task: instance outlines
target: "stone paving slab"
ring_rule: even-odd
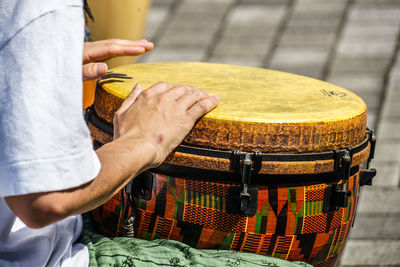
[[[400,266],[400,241],[394,240],[349,240],[346,245],[346,249],[342,255],[341,262],[341,266]]]
[[[393,75],[390,76],[389,80],[389,84],[386,91],[386,95],[387,99],[399,99],[400,97],[400,75],[396,77],[394,72]],[[399,70],[399,75],[400,73],[400,68]]]
[[[384,118],[380,120],[378,128],[378,137],[383,140],[385,140],[400,141],[400,124],[398,120],[393,120],[385,118]]]
[[[346,6],[347,2],[347,0],[324,1],[316,0],[299,0],[294,2],[293,13],[294,14],[322,14],[326,16],[327,18],[331,16],[334,16],[338,14],[341,14]]]
[[[379,75],[374,75],[362,73],[350,73],[352,74],[344,73],[335,73],[330,75],[327,79],[328,82],[335,84],[352,91],[357,94],[364,93],[374,94],[378,97],[380,94],[380,92],[383,88],[383,78]]]
[[[153,40],[155,36],[157,31],[164,22],[168,16],[169,8],[168,6],[154,6],[156,7],[152,7],[152,9],[148,16],[147,21],[146,29],[144,38],[145,37],[149,40]]]
[[[290,0],[240,0],[240,4],[249,4],[266,5],[286,5],[290,3],[292,1]]]
[[[329,49],[334,43],[336,39],[336,33],[332,32],[321,32],[323,33],[317,32],[318,33],[312,32],[307,32],[301,33],[287,29],[281,36],[279,44],[282,47],[286,46],[297,47],[318,47],[325,48]]]
[[[347,23],[346,27],[343,30],[341,37],[342,41],[356,41],[365,43],[366,42],[373,42],[377,40],[381,42],[396,42],[397,34],[399,30],[399,25],[394,23],[395,24],[387,24],[381,25],[376,23],[372,24],[367,24],[367,25],[360,23],[361,24],[351,23]]]
[[[208,15],[215,14],[222,14],[229,6],[230,5],[234,3],[234,0],[183,0],[181,4],[179,6],[177,10],[177,13],[195,14],[207,14],[207,18],[208,20]]]
[[[294,72],[298,74],[309,75],[313,77],[320,77],[322,73],[323,68],[328,58],[329,54],[329,50],[320,48],[321,49],[304,48],[304,49],[285,47],[280,47],[276,49],[269,66],[270,68],[285,71],[290,71]],[[306,62],[304,62],[304,58],[308,58]]]
[[[384,76],[389,66],[391,61],[390,59],[374,58],[356,58],[338,55],[333,60],[331,64],[331,72],[335,74],[340,73],[368,73],[372,75],[379,75]]]
[[[206,52],[206,48],[201,49],[199,48],[186,48],[182,47],[181,49],[177,50],[173,48],[163,48],[161,47],[150,53],[148,55],[145,59],[145,62],[155,62],[178,61],[202,61],[202,60],[205,56]]]
[[[233,26],[234,27],[255,27],[260,28],[267,27],[271,25],[275,25],[279,23],[285,13],[286,9],[285,6],[279,6],[261,5],[263,6],[255,5],[236,5],[231,11],[228,16],[226,21],[227,27]]]
[[[338,55],[342,55],[351,58],[359,58],[361,57],[366,58],[370,58],[391,59],[396,47],[396,43],[394,39],[390,42],[386,40],[383,42],[374,40],[374,41],[365,42],[365,41],[360,42],[360,41],[345,42],[341,41],[337,47],[336,52]]]
[[[285,31],[289,32],[290,33],[315,33],[313,34],[321,33],[319,34],[326,33],[336,33],[337,30],[339,26],[339,20],[335,18],[334,20],[328,20],[330,19],[325,20],[324,18],[311,20],[313,19],[308,18],[308,19],[303,21],[299,24],[299,20],[290,20],[287,25]]]
[[[374,178],[373,183],[373,187],[381,186],[390,187],[398,187],[400,184],[400,162],[392,161],[380,161],[376,159],[372,162],[371,166],[377,169],[378,172],[376,177]]]
[[[365,6],[369,6],[378,7],[382,6],[386,7],[388,6],[399,7],[399,3],[398,0],[356,0],[354,1],[358,4],[361,4]]]
[[[399,75],[396,79],[393,72],[393,75],[389,81],[389,85],[385,93],[385,105],[383,105],[381,117],[383,120],[382,124],[383,123],[387,122],[385,121],[390,121],[399,123],[400,119],[400,77]]]
[[[365,240],[374,239],[391,240],[395,240],[400,239],[400,214],[391,214],[383,216],[379,214],[371,215],[365,215],[360,213],[356,215],[356,217],[354,225],[350,233],[350,239],[355,240]]]
[[[256,67],[262,67],[263,63],[263,59],[256,55],[248,56],[238,55],[234,56],[230,54],[228,55],[217,55],[212,57],[208,59],[209,62],[225,64],[241,65],[245,66]]]
[[[382,187],[364,186],[361,191],[360,196],[358,208],[357,212],[360,214],[364,213],[367,214],[374,214],[378,213],[384,216],[391,214],[400,214],[400,189],[395,187]]]
[[[264,37],[262,38],[256,38],[261,41],[253,42],[249,42],[244,39],[243,41],[234,43],[230,42],[229,43],[229,39],[225,39],[217,44],[213,51],[213,55],[232,55],[232,57],[239,55],[244,56],[242,57],[255,55],[260,56],[264,55],[270,50],[271,46],[270,42],[273,37]]]
[[[384,140],[379,137],[380,133],[378,129],[377,134],[378,135],[374,161],[375,160],[380,161],[386,161],[393,162],[391,161],[400,162],[400,143],[397,141],[390,141]]]
[[[152,0],[152,8],[159,6],[170,6],[177,1],[175,0]],[[150,13],[154,11],[152,9]]]
[[[356,23],[365,24],[373,24],[375,23],[379,25],[386,25],[395,24],[399,22],[400,18],[400,9],[399,5],[387,6],[382,6],[378,7],[373,5],[362,5],[363,1],[360,1],[350,9],[349,14],[348,21]]]

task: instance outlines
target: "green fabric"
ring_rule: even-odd
[[[226,250],[198,250],[176,241],[159,239],[151,241],[122,237],[108,238],[84,229],[80,242],[84,243],[89,248],[90,262],[90,267],[103,266],[121,266],[125,267],[138,266],[226,266],[244,266],[248,267],[255,266],[281,266],[285,267],[312,266],[302,262],[290,262],[265,256],[241,252]]]

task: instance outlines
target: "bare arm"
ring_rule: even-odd
[[[45,226],[71,215],[82,213],[90,210],[104,203],[115,194],[132,178],[142,171],[159,165],[168,155],[184,138],[199,118],[214,108],[219,103],[219,96],[211,97],[198,89],[186,86],[172,86],[161,82],[142,93],[140,85],[136,87],[124,102],[114,118],[114,141],[105,145],[97,151],[102,167],[97,177],[91,182],[76,188],[61,191],[6,197],[6,202],[16,215],[30,227],[37,228]]]

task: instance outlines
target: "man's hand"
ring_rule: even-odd
[[[137,56],[149,51],[153,49],[153,43],[149,42],[145,40],[134,41],[117,39],[107,39],[109,40],[104,40],[92,42],[85,42],[84,46],[83,57],[83,81],[88,80],[95,79],[106,73],[108,69],[107,65],[104,63],[93,63],[105,60],[115,57],[120,56]]]
[[[114,122],[115,132],[113,141],[104,145],[96,151],[101,163],[101,170],[95,179],[84,185],[66,190],[7,197],[5,199],[8,205],[19,218],[30,227],[39,228],[63,219],[68,216],[83,213],[93,209],[103,204],[118,192],[133,178],[143,171],[159,165],[185,137],[199,118],[214,108],[219,102],[219,96],[210,96],[205,92],[191,86],[174,86],[164,83],[159,83],[142,92],[142,86],[137,85],[131,93],[125,100],[115,115]]]
[[[147,144],[152,148],[149,154],[153,153],[153,159],[146,168],[151,168],[160,165],[171,152],[179,145],[189,132],[199,118],[213,109],[219,104],[219,96],[209,96],[208,93],[193,87],[180,85],[174,86],[164,83],[159,83],[144,91],[139,83],[125,100],[114,116],[114,139],[123,138],[128,144],[130,139],[135,139]]]

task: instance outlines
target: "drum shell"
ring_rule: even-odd
[[[134,226],[136,237],[147,239],[164,238],[177,240],[198,248],[228,249],[251,252],[296,261],[306,261],[318,266],[333,265],[340,255],[354,219],[357,203],[359,187],[359,165],[369,157],[370,144],[353,154],[351,167],[354,171],[348,181],[348,189],[352,192],[346,207],[327,210],[323,208],[330,205],[329,191],[341,183],[341,178],[336,177],[337,160],[332,158],[289,162],[273,161],[263,161],[258,177],[265,177],[250,185],[258,190],[258,197],[256,214],[247,216],[239,213],[231,213],[226,206],[230,201],[229,192],[233,189],[237,191],[243,186],[238,182],[219,179],[218,175],[212,177],[196,176],[196,170],[208,170],[231,175],[235,173],[229,158],[216,158],[200,155],[175,151],[166,159],[165,164],[177,168],[188,168],[195,171],[188,176],[160,171],[155,173],[151,200],[135,198],[133,210],[136,217]],[[265,153],[303,155],[313,153],[323,153],[358,145],[365,140],[366,110],[361,103],[358,111],[342,120],[295,123],[257,123],[244,121],[214,120],[205,117],[196,124],[194,129],[182,143],[189,146],[226,151],[239,150],[252,153],[258,151]],[[121,104],[123,97],[114,95],[111,85],[127,87],[131,79],[143,84],[137,68],[126,76],[123,68],[110,73],[98,83],[94,111],[104,123],[111,123],[115,112]],[[118,195],[102,207],[93,212],[98,230],[104,234],[115,236],[120,234],[119,226],[121,222],[120,196]],[[106,143],[112,140],[112,136],[89,122],[89,127],[94,138],[101,143]],[[279,181],[280,176],[290,177],[291,183],[283,183]],[[265,178],[276,183],[259,181]],[[155,66],[159,72],[161,66]],[[329,99],[337,96],[328,95]],[[197,68],[197,64],[190,66]]]
[[[322,183],[315,183],[281,186],[257,186],[258,192],[257,213],[253,216],[247,216],[239,214],[231,214],[225,209],[229,198],[229,191],[234,188],[239,189],[240,183],[206,181],[202,179],[179,178],[156,173],[152,191],[152,196],[150,200],[136,198],[134,207],[135,221],[135,237],[150,240],[160,238],[177,240],[200,249],[228,249],[248,252],[277,257],[293,261],[305,261],[315,265],[329,265],[336,261],[343,248],[354,219],[357,204],[359,188],[359,171],[349,178],[348,189],[352,194],[346,207],[327,212],[323,210],[324,205],[328,200],[326,196],[332,184]],[[96,223],[97,230],[107,235],[118,235],[117,227],[120,216],[119,195],[117,195],[103,207],[94,211],[93,215]]]

